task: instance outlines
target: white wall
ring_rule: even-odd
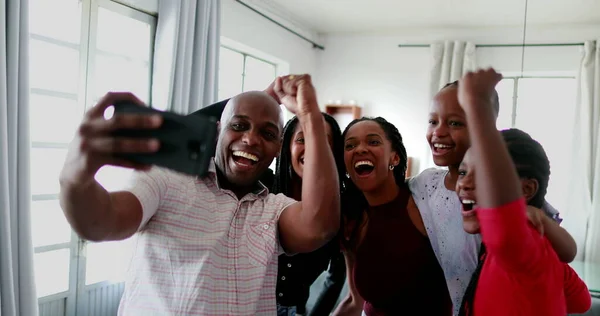
[[[266,59],[276,61],[281,74],[294,73],[314,73],[316,68],[317,50],[312,48],[311,44],[299,38],[256,13],[233,0],[221,0],[222,10],[221,33],[223,44],[247,51]],[[305,30],[294,29],[304,35],[315,38],[316,36]],[[275,17],[278,21],[282,20]]]
[[[395,124],[403,135],[409,156],[414,157],[421,161],[430,154],[425,141],[429,100],[428,82],[429,78],[430,57],[428,48],[399,48],[398,44],[429,44],[435,41],[447,39],[472,41],[476,44],[513,44],[522,42],[522,28],[516,27],[508,28],[472,29],[418,29],[386,34],[351,34],[329,35],[324,37],[325,50],[320,52],[315,77],[320,100],[356,100],[363,108],[363,116],[382,116]],[[575,75],[578,69],[580,57],[580,47],[537,47],[525,49],[525,74],[534,75],[546,74],[559,75]],[[528,27],[527,43],[548,43],[579,42],[597,38],[600,33],[600,25],[589,26],[544,28]],[[478,48],[477,57],[479,66],[493,66],[507,75],[519,74],[521,67],[521,48]],[[414,163],[413,173],[420,171],[419,163]]]

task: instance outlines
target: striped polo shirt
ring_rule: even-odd
[[[155,167],[146,172],[137,172],[130,190],[139,200],[143,209],[143,218],[136,237],[136,244],[119,309],[119,315],[276,315],[276,298],[277,256],[283,252],[278,239],[278,220],[283,210],[295,201],[281,194],[270,194],[262,184],[253,192],[239,200],[232,191],[219,188],[213,160],[210,166],[208,176],[202,179]]]

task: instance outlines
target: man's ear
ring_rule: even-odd
[[[215,142],[218,142],[218,139],[221,132],[221,121],[217,121],[217,125],[216,126],[217,130]]]

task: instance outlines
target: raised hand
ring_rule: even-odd
[[[149,166],[139,164],[115,157],[114,153],[149,153],[156,152],[160,145],[157,139],[136,139],[115,137],[111,135],[113,131],[120,129],[147,129],[158,128],[162,123],[162,117],[136,114],[114,114],[110,119],[105,119],[104,114],[107,108],[119,101],[129,101],[142,106],[146,106],[136,97],[130,93],[111,93],[107,94],[92,108],[85,114],[84,118],[70,147],[65,164],[61,173],[61,180],[76,183],[81,183],[93,179],[97,171],[104,165],[111,165],[137,169],[147,169]]]
[[[485,70],[481,69],[475,72],[469,72],[460,79],[458,87],[458,101],[465,111],[471,110],[475,107],[485,107],[492,110],[492,99],[494,95],[494,91],[495,87],[502,78],[502,75],[496,72],[493,68],[490,68]]]
[[[316,97],[316,92],[312,84],[310,75],[291,75],[277,78],[273,89],[282,104],[291,112],[297,116],[300,117],[310,113],[320,113]]]

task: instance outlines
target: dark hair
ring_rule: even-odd
[[[503,137],[518,174],[520,178],[536,179],[538,183],[538,189],[536,193],[531,199],[528,204],[538,208],[542,208],[544,203],[550,176],[550,163],[545,151],[541,144],[535,140],[528,134],[518,129],[513,128],[500,131]]]
[[[536,179],[538,183],[538,189],[536,193],[528,203],[528,204],[541,209],[544,204],[550,173],[550,166],[548,158],[541,144],[533,139],[530,135],[518,129],[513,128],[500,131],[503,137],[510,155],[517,170],[519,177],[526,178]],[[463,298],[460,311],[459,316],[469,316],[472,312],[472,308],[475,291],[483,265],[485,257],[485,247],[482,243],[481,247],[478,265],[472,276]]]
[[[363,117],[354,120],[346,127],[342,135],[344,139],[350,128],[357,123],[364,121],[372,121],[377,123],[383,130],[387,138],[391,143],[392,150],[396,152],[400,158],[399,164],[394,168],[393,172],[396,184],[401,187],[407,185],[405,177],[407,168],[407,152],[403,143],[402,137],[397,128],[391,123],[381,117]],[[351,235],[350,242],[345,245],[348,248],[353,248],[356,235],[357,228],[361,226],[363,214],[369,206],[364,194],[360,191],[352,181],[347,180],[345,192],[342,196],[342,211],[347,220],[353,220],[357,221],[352,230]],[[346,243],[345,237],[341,239]]]
[[[492,97],[492,104],[496,118],[499,114],[499,96],[496,90],[494,90],[494,93]],[[441,91],[447,88],[452,87],[458,88],[459,84],[458,80],[454,81],[446,84],[446,85],[439,90]]]
[[[293,170],[291,162],[291,155],[290,146],[294,132],[299,121],[297,117],[293,117],[286,124],[283,131],[282,140],[282,148],[280,154],[276,159],[276,164],[275,177],[272,190],[274,194],[282,193],[287,196],[292,195],[292,176]],[[335,162],[337,168],[340,186],[341,191],[344,185],[345,172],[345,167],[343,157],[343,140],[341,130],[338,124],[334,118],[326,113],[322,113],[325,120],[331,128],[332,134],[332,149]]]

